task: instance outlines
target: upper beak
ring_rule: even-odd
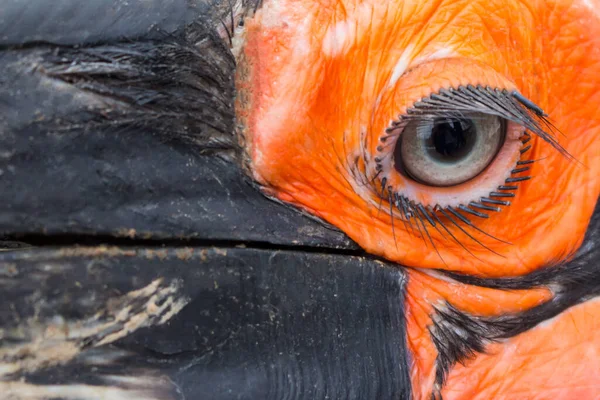
[[[219,152],[204,152],[177,140],[167,140],[142,120],[118,127],[89,123],[90,112],[103,98],[95,91],[80,88],[77,81],[53,77],[46,62],[61,49],[53,45],[27,46],[42,41],[67,46],[83,44],[93,50],[97,42],[113,42],[128,37],[143,41],[157,35],[153,25],[172,33],[188,23],[187,1],[97,2],[98,8],[120,6],[123,17],[108,30],[103,19],[109,10],[96,10],[102,19],[91,26],[82,18],[66,17],[69,10],[86,10],[74,2],[9,2],[4,19],[13,23],[2,40],[0,96],[3,112],[0,121],[0,230],[5,240],[33,247],[0,253],[1,295],[5,311],[0,314],[0,397],[37,399],[48,398],[230,399],[329,398],[406,398],[410,396],[404,313],[405,272],[364,255],[352,241],[336,229],[262,196],[245,177],[237,161]],[[50,8],[56,13],[53,24],[35,25]],[[60,62],[77,64],[77,57],[85,55],[85,49]]]

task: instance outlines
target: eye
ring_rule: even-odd
[[[555,132],[544,130],[551,126],[541,109],[517,92],[487,87],[467,85],[456,88],[444,89],[418,100],[389,127],[379,141],[386,144],[377,147],[373,180],[381,186],[380,200],[388,202],[392,228],[395,220],[400,221],[418,237],[430,244],[443,262],[443,258],[432,236],[433,231],[447,234],[447,240],[456,243],[470,254],[475,256],[463,240],[459,239],[456,231],[461,232],[469,241],[492,253],[500,255],[481,239],[481,235],[508,246],[512,243],[489,233],[478,225],[478,220],[485,219],[511,205],[521,182],[528,181],[530,166],[536,160],[522,157],[531,149],[529,130],[540,137],[564,155],[569,155],[556,141]]]
[[[467,242],[473,243],[488,251],[496,252],[482,240],[481,235],[500,243],[511,243],[488,232],[477,223],[509,207],[516,196],[521,183],[531,179],[530,169],[535,160],[528,157],[532,148],[530,131],[565,155],[569,155],[558,143],[543,111],[517,92],[487,87],[467,85],[456,88],[442,89],[417,101],[393,122],[379,141],[372,181],[376,182],[374,188],[382,202],[387,202],[392,225],[396,219],[423,240],[429,242],[436,251],[438,246],[432,238],[432,232],[447,233],[447,240],[455,243],[474,255]],[[461,239],[450,229],[458,230],[466,240]]]
[[[465,115],[450,115],[446,117],[438,117],[409,122],[404,128],[396,145],[394,156],[395,170],[423,184],[434,186],[451,186],[465,182],[473,178],[483,171],[494,159],[504,141],[506,130],[506,124],[504,120],[497,116],[480,113]]]

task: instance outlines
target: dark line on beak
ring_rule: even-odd
[[[374,256],[359,248],[355,249],[345,249],[305,245],[283,244],[274,244],[269,242],[219,239],[193,238],[183,238],[149,239],[118,237],[107,235],[93,235],[61,234],[53,235],[31,234],[13,234],[0,237],[0,250],[3,242],[20,244],[16,249],[24,248],[28,245],[35,247],[91,246],[145,247],[231,247],[248,248],[278,251],[295,251],[309,253],[328,254],[352,256],[357,256],[389,262]],[[10,250],[15,249],[15,246],[6,246],[5,249]]]

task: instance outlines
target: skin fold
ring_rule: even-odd
[[[600,115],[597,110],[600,96],[600,4],[594,1],[444,1],[359,1],[267,0],[253,18],[246,21],[236,80],[239,93],[236,106],[250,172],[267,194],[306,210],[340,228],[367,251],[410,268],[407,307],[409,346],[412,350],[412,389],[415,398],[442,397],[451,399],[494,398],[597,398],[600,394],[598,358],[600,351],[597,303],[592,297],[523,333],[485,345],[485,354],[468,354],[442,379],[435,376],[440,349],[431,341],[433,318],[447,304],[469,315],[502,319],[555,301],[560,291],[542,281],[518,289],[490,288],[456,282],[431,269],[488,279],[525,276],[575,260],[600,194]],[[529,159],[537,160],[531,168],[532,179],[521,184],[511,205],[476,226],[504,242],[475,234],[492,252],[463,237],[464,248],[443,238],[437,230],[429,230],[437,250],[390,215],[388,203],[379,197],[368,172],[380,138],[388,125],[416,101],[444,88],[455,88],[471,84],[516,90],[542,108],[556,128],[553,133],[565,152],[561,152],[534,135]],[[401,176],[389,181],[397,191],[407,187]],[[591,259],[586,268],[598,267],[598,259]],[[468,184],[450,190],[471,190]]]

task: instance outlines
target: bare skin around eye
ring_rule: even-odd
[[[600,79],[600,2],[576,1],[472,1],[354,1],[268,0],[254,18],[246,22],[245,43],[238,61],[237,110],[250,172],[268,194],[311,212],[343,230],[366,250],[411,268],[407,304],[409,346],[413,353],[412,377],[414,398],[429,398],[433,389],[437,351],[428,333],[435,307],[448,302],[475,316],[504,315],[530,309],[554,297],[550,288],[510,291],[467,287],[420,271],[436,268],[487,277],[517,276],[569,260],[581,244],[600,191]],[[437,231],[431,230],[433,246],[390,214],[387,202],[379,198],[366,170],[386,127],[414,102],[438,90],[472,84],[517,91],[543,109],[557,128],[556,138],[573,160],[533,135],[527,159],[536,160],[529,172],[533,179],[522,183],[511,205],[484,221],[478,221],[478,227],[504,242],[473,233],[491,252],[453,228],[463,246],[441,237]],[[593,322],[596,302],[584,303],[523,334],[490,346],[487,354],[452,370],[443,389],[444,398],[463,399],[482,398],[594,398],[600,389],[594,382],[600,372],[596,362],[600,343]],[[451,190],[466,191],[468,185],[458,185]]]
[[[407,266],[444,269],[490,276],[518,275],[570,257],[580,244],[600,189],[600,124],[596,109],[600,94],[597,78],[600,74],[600,25],[598,17],[582,2],[570,1],[499,2],[459,1],[375,1],[317,2],[308,0],[267,2],[254,19],[248,22],[238,81],[241,93],[238,107],[253,175],[270,194],[310,211],[341,228],[365,249]],[[412,235],[381,203],[365,174],[365,158],[372,157],[375,144],[389,123],[413,102],[439,88],[470,84],[481,84],[517,90],[544,109],[558,129],[557,140],[577,161],[570,160],[536,137],[529,158],[542,160],[531,166],[531,180],[524,183],[510,206],[477,226],[504,243],[474,232],[476,239],[494,252],[487,250],[455,229],[461,243],[470,251],[430,230],[438,255],[420,235]],[[448,62],[442,73],[412,73],[419,65]]]

